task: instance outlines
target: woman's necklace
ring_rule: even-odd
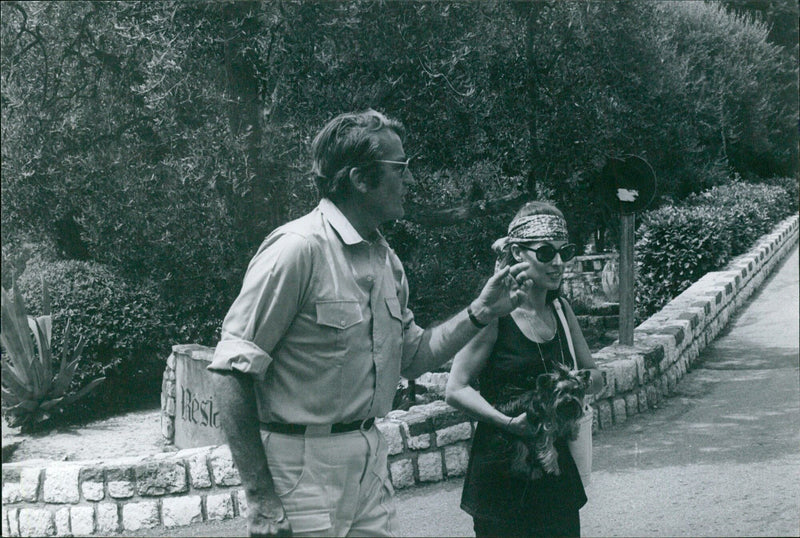
[[[550,373],[548,368],[546,362],[540,343],[538,341],[534,341],[538,350],[540,359],[544,368],[545,373]],[[556,335],[561,358],[560,363],[565,365],[564,359],[563,344],[562,346],[560,334],[556,328]]]
[[[539,338],[543,341],[552,340],[552,336],[546,338],[542,336],[543,332],[537,328],[539,325],[543,326],[548,335],[552,331],[557,334],[557,330],[551,329],[548,323],[544,319],[544,318],[538,315],[534,316],[532,313],[525,309],[520,309],[529,325],[533,335]],[[542,321],[539,323],[535,322],[537,317]]]

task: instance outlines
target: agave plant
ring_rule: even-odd
[[[12,285],[13,301],[6,289],[2,289],[2,323],[0,334],[2,345],[2,407],[10,426],[21,427],[21,431],[30,431],[77,400],[87,395],[106,379],[102,377],[93,380],[76,392],[71,392],[70,388],[83,348],[83,341],[80,337],[74,350],[69,351],[70,324],[67,320],[60,360],[57,365],[52,352],[52,317],[50,311],[50,301],[46,284],[43,280],[42,315],[37,317],[28,315],[21,295],[16,286]]]

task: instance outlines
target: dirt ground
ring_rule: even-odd
[[[3,429],[3,445],[16,441],[22,441],[12,455],[10,461],[15,462],[34,459],[44,459],[54,461],[80,461],[152,454],[175,449],[166,444],[161,432],[161,410],[157,408],[134,411],[120,415],[79,425],[66,426],[47,432],[24,435],[4,424]]]

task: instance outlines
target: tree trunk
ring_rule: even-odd
[[[259,91],[260,87],[256,69],[255,53],[248,44],[252,37],[264,31],[258,17],[259,2],[240,1],[226,4],[224,8],[224,18],[226,22],[226,38],[224,50],[225,67],[230,95],[228,113],[230,128],[233,135],[245,139],[246,177],[240,179],[242,183],[240,189],[232,189],[229,204],[246,237],[248,243],[255,244],[261,241],[265,235],[284,220],[283,206],[275,197],[280,189],[276,188],[276,183],[265,165],[263,153],[264,133],[260,118],[262,105]]]

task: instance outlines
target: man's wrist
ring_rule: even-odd
[[[484,321],[485,315],[478,309],[474,309],[471,303],[467,308],[467,313],[470,320],[473,325],[478,328],[482,329],[489,325],[489,321]]]

